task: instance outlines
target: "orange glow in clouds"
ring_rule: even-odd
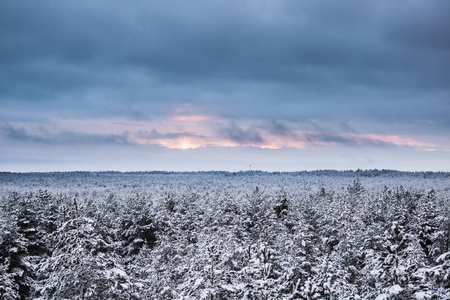
[[[183,149],[181,150],[193,149],[202,147],[206,146],[205,142],[204,140],[203,142],[201,138],[187,137],[179,137],[181,138],[165,139],[157,139],[148,141],[149,144],[154,144],[162,146],[171,149]]]
[[[277,136],[260,129],[260,134],[264,141],[260,143],[242,141],[240,142],[218,136],[213,133],[210,135],[195,136],[181,137],[169,139],[158,139],[145,141],[147,143],[154,144],[173,149],[193,149],[203,147],[256,147],[264,149],[271,149],[292,148],[303,149],[309,146],[329,146],[346,145],[341,143],[333,141],[312,140],[305,138],[306,134],[311,134],[311,132],[301,132],[297,131],[295,135],[289,136]],[[344,134],[335,136],[353,141],[353,145],[364,146],[370,146],[382,144],[397,146],[403,146],[425,148],[426,151],[431,151],[435,145],[414,140],[410,138],[403,138],[398,136],[388,135],[367,135]]]
[[[292,130],[280,135],[264,128],[264,124],[253,127],[249,126],[235,125],[238,129],[236,133],[229,133],[230,122],[215,116],[198,114],[194,111],[186,111],[186,109],[175,110],[173,115],[161,119],[149,121],[117,121],[105,120],[101,123],[97,120],[74,121],[66,120],[58,122],[60,130],[68,132],[78,132],[90,134],[126,136],[126,143],[135,144],[151,144],[173,149],[193,149],[203,147],[256,147],[264,149],[296,148],[301,149],[313,146],[341,146],[356,147],[363,146],[370,147],[387,146],[410,147],[417,148],[423,151],[436,151],[436,145],[408,137],[394,135],[337,133]]]

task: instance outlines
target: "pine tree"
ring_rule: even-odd
[[[80,217],[81,213],[77,202],[74,198],[75,214],[74,218],[65,222],[52,236],[53,247],[51,256],[40,264],[40,275],[45,279],[40,282],[39,291],[41,299],[103,299],[107,298],[122,299],[132,299],[130,292],[131,281],[120,262],[120,258],[115,255],[111,242],[103,238],[94,220],[86,217]]]
[[[26,238],[20,233],[14,220],[14,216],[7,217],[3,215],[0,215],[0,295],[0,299],[26,299],[30,294],[31,289],[33,285],[33,269],[29,261],[28,244]]]

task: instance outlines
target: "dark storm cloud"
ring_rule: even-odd
[[[90,134],[75,132],[63,132],[55,134],[47,133],[48,132],[31,133],[23,128],[18,128],[6,123],[0,126],[0,136],[6,137],[8,139],[16,141],[39,144],[60,145],[92,144],[129,144],[127,137],[127,134],[117,135],[106,135]]]
[[[166,114],[178,104],[188,102],[203,108],[204,112],[231,118],[266,118],[270,120],[343,120],[363,118],[379,121],[399,120],[403,122],[434,122],[448,129],[448,112],[450,108],[450,2],[445,0],[427,1],[228,1],[196,1],[192,3],[181,1],[38,1],[17,1],[5,0],[0,2],[0,102],[6,110],[47,111],[80,117],[113,116],[142,120]]]

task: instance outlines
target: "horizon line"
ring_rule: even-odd
[[[244,170],[235,171],[217,170],[196,170],[186,171],[164,170],[150,170],[142,171],[132,170],[128,171],[108,170],[81,170],[59,171],[31,171],[27,172],[13,171],[0,171],[0,174],[53,174],[84,173],[104,173],[127,174],[170,174],[215,173],[235,174],[236,173],[256,173],[277,174],[314,173],[330,172],[341,173],[370,173],[368,172],[377,173],[411,173],[418,174],[422,173],[433,174],[450,174],[450,171],[408,171],[392,169],[361,169],[348,169],[344,170],[332,169],[319,169],[309,170],[287,171]]]

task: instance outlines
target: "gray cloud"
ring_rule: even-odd
[[[319,133],[309,133],[305,134],[303,138],[307,141],[314,144],[318,144],[323,142],[328,143],[334,143],[340,145],[354,147],[376,147],[380,148],[395,147],[399,147],[399,146],[389,142],[386,142],[380,139],[364,137],[365,136],[349,136],[333,133],[317,132]]]
[[[127,132],[121,135],[103,135],[74,132],[63,132],[55,134],[51,134],[44,131],[37,133],[31,133],[23,128],[17,128],[7,123],[0,126],[0,134],[8,139],[16,141],[39,144],[60,145],[90,144],[129,144]]]
[[[323,133],[309,133],[305,135],[305,139],[310,142],[316,143],[319,142],[329,142],[347,145],[356,145],[356,140],[355,140],[351,138],[347,138],[339,135]]]
[[[9,124],[5,124],[1,126],[0,127],[0,132],[1,134],[9,139],[18,141],[29,142],[46,143],[47,140],[41,136],[32,135],[28,133],[25,129],[21,128],[16,128],[12,126]]]
[[[280,136],[292,136],[294,135],[292,131],[283,123],[279,121],[275,120],[271,120],[268,122],[266,122],[265,127],[267,127],[268,128],[270,133]]]
[[[264,140],[255,128],[243,129],[234,125],[228,127],[224,127],[218,130],[218,134],[223,138],[236,142],[242,145],[248,144],[257,145],[263,144]]]
[[[368,119],[376,122],[399,121],[405,123],[433,122],[447,130],[450,92],[450,5],[448,1],[378,1],[374,2],[346,1],[280,1],[276,3],[245,1],[198,1],[188,4],[182,1],[163,2],[77,1],[71,3],[52,0],[20,2],[5,0],[0,2],[0,102],[6,111],[22,110],[30,115],[39,112],[82,118],[95,117],[123,117],[128,119],[143,120],[167,114],[180,103],[188,102],[203,108],[204,112],[232,119],[264,118],[270,120],[290,120],[294,121]]]
[[[182,137],[199,137],[201,136],[197,135],[187,132],[183,132],[165,133],[163,134],[156,130],[148,131],[144,131],[140,130],[136,132],[136,137],[139,138],[152,140],[157,139],[174,139]]]

